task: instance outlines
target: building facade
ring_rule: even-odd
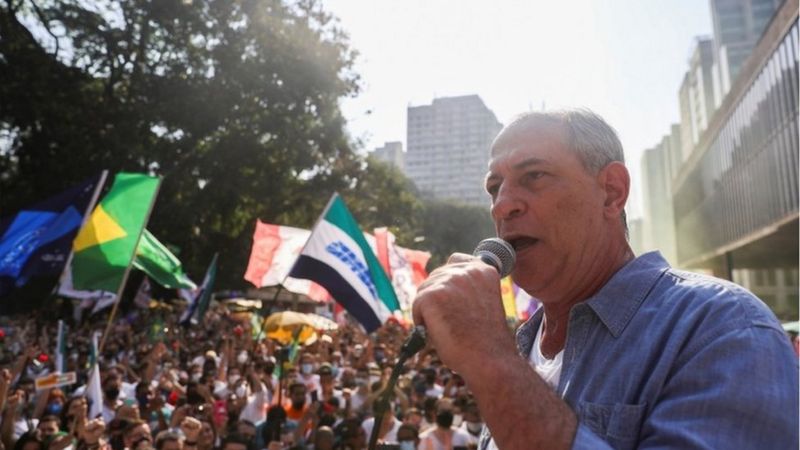
[[[745,281],[739,270],[787,272],[786,280],[796,280],[798,267],[798,72],[798,0],[786,0],[772,18],[752,53],[741,65],[738,76],[688,159],[681,168],[673,184],[674,216],[678,238],[677,253],[679,266],[704,269],[727,279],[734,279],[734,273]]]
[[[488,165],[490,144],[502,127],[494,114],[477,95],[436,98],[430,105],[408,107],[407,115],[407,137],[406,174],[423,194],[433,198],[451,200],[470,205],[487,207],[490,199],[483,188],[483,181]]]
[[[755,47],[765,28],[781,4],[783,0],[711,0],[710,4],[713,23],[715,51],[715,80],[717,84],[717,104],[721,103],[722,99],[730,89],[732,83],[738,75],[742,66]]]

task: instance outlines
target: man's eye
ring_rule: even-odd
[[[490,185],[486,187],[486,191],[488,192],[490,196],[494,197],[496,195],[499,188],[498,185]]]
[[[526,178],[533,181],[538,179],[545,175],[544,172],[537,171],[534,171],[526,173]]]

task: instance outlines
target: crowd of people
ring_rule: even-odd
[[[364,449],[375,424],[376,399],[387,390],[389,375],[408,330],[393,320],[368,337],[356,326],[345,325],[334,331],[322,333],[309,345],[283,345],[253,331],[249,321],[217,304],[208,311],[202,324],[182,328],[177,322],[179,313],[140,309],[115,321],[99,355],[92,357],[92,335],[105,329],[101,318],[71,325],[63,352],[67,372],[76,372],[77,383],[56,388],[36,390],[34,380],[55,371],[57,322],[45,312],[30,316],[3,318],[0,387],[0,408],[2,412],[0,450],[159,450]],[[441,450],[476,448],[483,425],[478,407],[462,379],[442,364],[433,350],[424,350],[409,361],[392,392],[386,395],[392,400],[377,432],[382,448]],[[93,405],[90,381],[95,360],[99,367],[102,406]]]

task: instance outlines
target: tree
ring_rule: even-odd
[[[445,263],[450,254],[457,252],[470,253],[481,240],[495,235],[494,225],[490,217],[488,208],[464,205],[448,201],[438,200],[427,200],[424,204],[424,210],[422,228],[422,235],[424,239],[424,247],[433,254],[428,267],[436,267]]]
[[[376,205],[389,205],[405,214],[396,231],[413,226],[412,212],[419,203],[396,173],[388,175],[385,168],[371,168],[355,151],[344,129],[345,123],[338,106],[340,98],[358,93],[358,76],[351,70],[354,53],[332,18],[313,1],[251,0],[110,0],[91,2],[79,0],[4,0],[0,12],[0,191],[15,193],[0,196],[0,211],[9,212],[49,195],[102,169],[152,172],[163,176],[163,184],[149,226],[158,237],[181,248],[181,256],[191,274],[201,274],[214,251],[220,251],[219,286],[241,287],[255,219],[310,227],[332,192],[342,191],[357,217],[368,217],[369,225],[390,222],[372,210]]]

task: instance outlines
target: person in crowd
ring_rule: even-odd
[[[484,426],[477,403],[471,398],[467,398],[462,409],[463,416],[463,420],[459,428],[469,436],[468,445],[471,446],[477,447],[481,433],[483,432]]]
[[[453,401],[447,398],[441,398],[436,405],[436,413],[435,418],[436,426],[425,431],[420,434],[418,448],[421,450],[452,450],[459,447],[465,447],[469,444],[470,438],[468,434],[457,428],[453,427]]]
[[[517,341],[509,334],[501,301],[498,271],[472,255],[454,254],[421,285],[413,306],[414,323],[426,326],[428,341],[444,364],[462,376],[476,400],[491,436],[485,432],[480,449],[645,448],[795,448],[798,444],[798,363],[773,313],[751,293],[732,283],[672,268],[657,251],[635,257],[628,243],[625,209],[631,183],[620,142],[613,129],[598,115],[582,109],[554,112],[532,112],[519,117],[503,129],[492,144],[485,186],[492,200],[491,212],[498,237],[508,242],[517,254],[512,276],[521,288],[541,301],[543,308],[517,330]]]
[[[397,438],[400,450],[417,450],[420,441],[419,436],[419,431],[417,427],[410,424],[404,423],[397,429]]]
[[[384,413],[378,433],[378,442],[390,444],[394,444],[398,442],[397,436],[397,432],[402,422],[396,418],[396,417],[390,409]],[[370,439],[375,425],[376,417],[369,417],[363,421],[361,425],[365,432],[368,439]],[[376,401],[373,405],[373,410],[377,409],[377,404]]]

